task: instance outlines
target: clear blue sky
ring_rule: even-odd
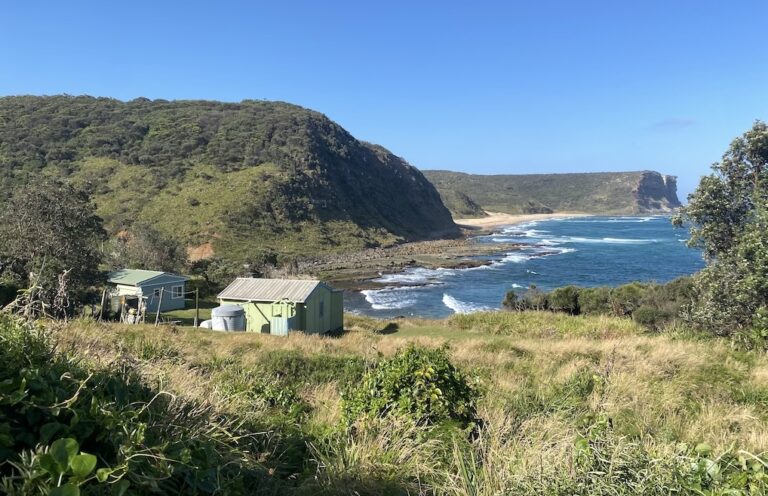
[[[764,1],[500,1],[496,2],[350,1],[197,2],[193,1],[69,2],[39,1],[8,2],[0,12],[0,94],[86,94],[119,98],[212,99],[234,101],[248,98],[288,101],[323,112],[360,138],[383,145],[422,169],[442,168],[480,173],[520,173],[654,169],[679,176],[682,196],[691,191],[733,138],[748,129],[755,119],[768,119],[768,3]]]

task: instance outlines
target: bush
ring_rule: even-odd
[[[581,313],[588,315],[606,315],[610,314],[612,309],[610,304],[611,288],[605,287],[597,287],[595,288],[584,288],[580,291],[578,299],[579,306]]]
[[[688,313],[694,299],[694,279],[690,277],[682,277],[665,284],[647,284],[635,282],[613,288],[609,287],[581,288],[576,286],[568,286],[555,289],[548,293],[542,292],[532,285],[520,298],[514,291],[507,291],[503,304],[506,309],[518,311],[547,309],[556,312],[563,312],[572,315],[605,315],[623,317],[632,317],[636,322],[655,330],[671,323],[677,318]]]
[[[580,288],[571,285],[553,290],[547,297],[548,305],[551,310],[566,312],[572,315],[576,315],[579,314],[579,298]]]
[[[632,313],[632,317],[635,322],[655,330],[659,330],[662,326],[664,324],[670,321],[674,316],[673,314],[663,309],[647,305],[643,305]]]
[[[610,302],[614,316],[625,316],[630,315],[640,306],[640,302],[644,294],[646,286],[639,283],[635,282],[628,284],[622,285],[615,288],[611,291]]]
[[[450,362],[447,348],[431,349],[411,345],[369,371],[358,385],[346,390],[343,395],[343,414],[348,426],[360,419],[383,417],[393,415],[405,417],[420,425],[433,425],[445,422],[455,422],[465,429],[476,422],[476,404],[479,394],[475,386]]]
[[[7,494],[78,494],[81,488],[88,494],[106,494],[121,487],[130,494],[244,494],[243,486],[261,485],[270,478],[253,454],[269,448],[249,433],[257,430],[245,430],[218,416],[208,407],[176,398],[145,385],[140,373],[134,369],[135,360],[119,361],[108,368],[97,368],[58,352],[49,333],[40,328],[0,316],[0,460],[8,463],[0,464],[0,492]],[[95,461],[87,453],[98,455]]]

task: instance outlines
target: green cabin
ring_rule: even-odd
[[[231,304],[240,305],[245,309],[246,323],[246,331],[282,335],[287,335],[292,331],[300,331],[310,334],[321,334],[343,328],[343,292],[332,288],[321,281],[311,280],[267,279],[255,278],[237,278],[217,296],[222,305]]]

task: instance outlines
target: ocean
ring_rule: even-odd
[[[382,289],[348,293],[345,297],[345,311],[383,318],[406,316],[430,318],[443,318],[453,314],[501,308],[501,303],[507,290],[525,291],[531,284],[545,290],[572,284],[580,286],[614,286],[634,281],[649,282],[666,282],[680,276],[692,274],[705,266],[700,252],[685,245],[689,231],[672,227],[669,217],[577,217],[564,219],[535,221],[498,229],[495,234],[472,238],[476,243],[520,243],[526,245],[524,249],[482,258],[490,261],[489,265],[466,269],[430,269],[413,267],[397,274],[387,274],[375,280],[385,285]]]

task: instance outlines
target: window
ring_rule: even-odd
[[[182,286],[173,286],[172,289],[172,297],[175,298],[182,298],[184,295],[184,287]]]
[[[159,288],[155,288],[153,291],[153,297],[155,297],[159,298],[161,293],[161,289]]]
[[[319,315],[322,319],[324,316],[324,300],[322,300],[320,301],[319,310]]]

